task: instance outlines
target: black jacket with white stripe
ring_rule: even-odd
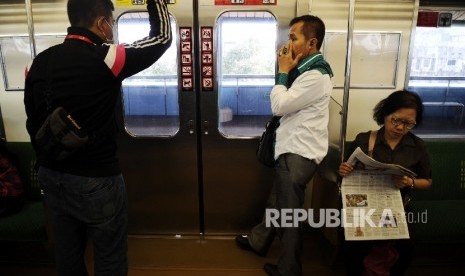
[[[149,36],[130,44],[106,44],[95,34],[86,28],[68,27],[68,36],[62,44],[51,47],[37,55],[26,75],[24,100],[27,117],[26,127],[34,147],[36,148],[33,137],[48,116],[44,92],[47,87],[51,88],[52,94],[52,111],[55,107],[63,106],[72,116],[93,138],[91,142],[72,156],[60,162],[44,161],[41,165],[54,170],[77,175],[95,177],[112,176],[121,172],[116,155],[117,126],[116,119],[116,109],[121,98],[121,84],[124,79],[147,68],[159,59],[169,47],[172,41],[171,30],[168,11],[164,0],[149,0],[147,6],[151,28]]]

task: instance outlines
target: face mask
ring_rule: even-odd
[[[113,39],[108,39],[108,38],[103,30],[104,29],[100,29],[101,32],[105,38],[106,42],[109,43],[113,43]],[[106,19],[107,18],[102,18],[105,22],[110,28],[113,33],[113,28]]]

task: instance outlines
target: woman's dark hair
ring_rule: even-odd
[[[75,26],[87,28],[91,27],[95,19],[100,16],[104,16],[106,19],[110,18],[114,10],[114,6],[111,0],[68,0],[67,6],[68,16],[71,26]]]
[[[296,17],[292,19],[289,25],[291,26],[299,22],[303,22],[302,30],[301,30],[306,39],[308,40],[312,38],[311,36],[314,35],[314,36],[317,40],[317,49],[319,50],[321,47],[324,40],[325,32],[325,25],[323,21],[318,17],[311,15],[304,15],[302,16]]]
[[[373,118],[380,126],[384,124],[384,118],[389,115],[400,109],[405,108],[412,108],[416,110],[416,124],[417,126],[421,124],[423,115],[423,104],[420,97],[415,93],[405,90],[400,90],[394,92],[387,97],[379,102],[375,107],[373,111]]]

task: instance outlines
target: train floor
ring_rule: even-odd
[[[264,263],[268,262],[275,263],[279,250],[279,242],[276,240],[267,257],[259,257],[251,253],[237,248],[232,237],[198,238],[184,238],[148,237],[130,236],[129,241],[128,257],[129,261],[129,276],[147,276],[151,275],[166,276],[182,276],[186,275],[199,276],[257,276],[266,275],[262,268]],[[30,244],[1,244],[0,263],[0,275],[7,276],[57,276],[53,262],[53,251],[50,244]],[[316,240],[312,238],[306,238],[304,242],[304,251],[302,255],[304,275],[333,276],[345,275],[343,262],[340,257],[330,265],[319,249]],[[465,266],[463,259],[451,262],[445,261],[451,257],[443,251],[444,258],[439,258],[434,261],[426,255],[416,256],[406,276],[453,275],[465,275]],[[89,269],[92,272],[92,257],[91,250],[87,251],[86,257]]]

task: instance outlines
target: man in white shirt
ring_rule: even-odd
[[[332,88],[332,71],[319,50],[323,42],[325,33],[325,25],[320,18],[309,15],[293,18],[290,23],[289,42],[279,50],[278,63],[279,69],[275,84],[271,92],[271,104],[273,115],[281,116],[280,125],[276,132],[275,155],[276,163],[275,167],[276,175],[271,193],[268,200],[267,209],[274,209],[280,214],[283,209],[297,209],[303,207],[306,185],[312,178],[318,165],[328,152],[328,125],[329,115],[328,106]],[[266,263],[264,269],[268,275],[302,276],[302,268],[300,259],[302,243],[300,229],[296,226],[275,228],[272,224],[267,226],[267,219],[266,214],[263,221],[252,229],[250,236],[236,236],[236,243],[240,248],[252,251],[261,256],[266,254],[277,233],[282,243],[281,251],[277,265]]]

